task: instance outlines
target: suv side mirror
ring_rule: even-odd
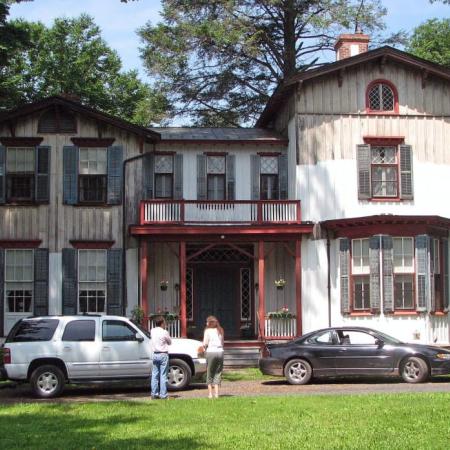
[[[145,340],[144,339],[140,334],[141,333],[136,333],[135,336],[135,340],[139,342],[140,343],[141,343]]]
[[[375,341],[375,344],[380,348],[382,348],[384,345],[384,341],[381,339],[377,338]]]

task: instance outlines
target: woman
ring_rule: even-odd
[[[223,369],[223,363],[224,355],[223,351],[224,337],[224,331],[216,317],[212,316],[209,316],[206,321],[206,327],[204,333],[203,345],[206,351],[207,367],[207,381],[209,398],[213,398],[213,385],[214,387],[214,394],[215,398],[219,398],[219,386],[221,381],[221,377]]]

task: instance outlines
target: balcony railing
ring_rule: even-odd
[[[180,321],[179,319],[176,319],[172,320],[168,320],[166,321],[167,329],[171,337],[178,338],[181,336],[180,327]],[[149,331],[156,326],[156,325],[155,321],[151,318],[149,317],[144,318],[144,322],[147,326],[147,330]]]
[[[301,214],[300,201],[296,200],[244,201],[196,201],[174,200],[146,200],[141,202],[140,213],[140,225],[167,223],[190,224],[266,224],[270,223],[283,224],[301,223]]]

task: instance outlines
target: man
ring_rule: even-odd
[[[171,337],[166,329],[166,324],[165,320],[162,316],[158,316],[155,320],[156,327],[151,329],[151,338],[153,346],[153,365],[151,379],[151,399],[168,399],[167,386],[167,380],[169,364],[168,347],[172,344]]]

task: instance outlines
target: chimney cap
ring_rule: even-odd
[[[367,43],[367,45],[370,41],[370,36],[366,34],[362,33],[363,32],[359,29],[353,34],[341,34],[338,38],[334,47],[335,51],[336,50],[345,43]]]

